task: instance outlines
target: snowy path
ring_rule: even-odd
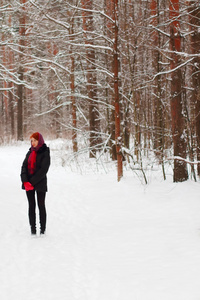
[[[27,204],[25,192],[21,190],[19,175],[22,161],[28,149],[27,145],[22,146],[0,147],[0,164],[1,168],[0,177],[1,186],[0,207],[0,300],[9,300],[116,300],[200,300],[200,184],[189,181],[181,184],[175,184],[168,182],[154,182],[146,188],[130,176],[117,183],[115,174],[103,175],[91,175],[81,176],[56,165],[52,154],[52,164],[49,174],[49,191],[47,195],[48,229],[46,238],[31,238],[29,231],[27,215]]]

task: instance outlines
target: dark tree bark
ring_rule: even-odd
[[[163,106],[161,96],[162,98],[161,79],[161,75],[157,75],[154,82],[153,93],[152,98],[153,96],[154,108],[154,146],[155,152],[158,158],[162,161],[163,157],[164,138],[163,131],[164,127],[163,120]],[[160,50],[160,34],[156,29],[153,29],[152,32],[151,36],[152,54],[152,65],[154,74],[159,74],[160,72],[160,68],[161,58],[159,48]],[[151,16],[151,25],[155,28],[159,25],[159,1],[157,0],[151,0],[150,4]]]
[[[73,152],[77,152],[78,151],[77,134],[77,123],[76,106],[76,102],[74,94],[75,94],[75,78],[74,74],[75,68],[75,60],[74,55],[72,52],[72,46],[70,47],[71,61],[71,67],[70,82],[71,94],[72,112],[72,136]],[[71,36],[72,34],[72,40],[74,31],[73,30],[73,22],[70,31]],[[74,22],[74,20],[71,21]]]
[[[117,160],[118,180],[119,182],[123,175],[123,167],[122,160],[123,162],[122,148],[122,140],[120,130],[120,113],[119,92],[119,64],[118,43],[118,0],[112,0],[113,4],[114,11],[113,12],[114,20],[113,18],[114,24],[113,28],[114,30],[114,35],[113,56],[113,63],[114,83],[114,89],[115,109],[115,140],[116,146]]]
[[[177,67],[180,65],[180,56],[176,53],[181,51],[181,38],[180,33],[179,10],[179,0],[171,0],[169,6],[169,13],[171,21],[170,26],[170,41],[171,59],[170,66],[172,71],[171,74],[171,107],[172,129],[173,140],[174,152],[174,156],[179,156],[185,159],[186,157],[186,146],[187,148],[186,139],[185,126],[184,111],[182,97],[182,76],[181,69]],[[184,181],[188,179],[187,164],[182,160],[174,159],[174,182],[180,182]]]
[[[101,140],[99,136],[100,129],[99,116],[98,102],[97,91],[97,83],[96,70],[95,61],[96,63],[95,51],[93,47],[93,39],[87,38],[88,34],[93,33],[94,29],[92,9],[93,9],[93,0],[81,0],[83,11],[82,15],[83,17],[83,29],[85,33],[85,40],[87,60],[87,88],[89,100],[89,113],[90,135],[90,158],[95,157],[96,155],[96,147],[100,142]]]
[[[8,84],[9,91],[8,94],[9,104],[10,110],[10,121],[11,133],[11,137],[14,138],[15,132],[14,108],[13,90],[13,83],[10,81]],[[8,51],[9,59],[9,67],[12,71],[13,67],[13,63],[14,61],[13,54],[13,53],[10,48]],[[9,18],[9,27],[12,28],[12,20],[10,15]]]
[[[23,82],[24,78],[24,69],[23,64],[22,62],[24,58],[23,55],[25,44],[25,36],[26,16],[26,12],[25,8],[26,0],[21,0],[22,10],[20,14],[19,21],[19,51],[21,52],[19,55],[19,62],[18,77],[21,82]],[[18,95],[17,104],[17,139],[19,140],[23,140],[23,103],[24,89],[24,85],[25,84],[21,83],[18,85],[17,92],[17,97]]]
[[[108,133],[110,136],[109,144],[111,157],[112,157],[112,160],[117,160],[116,146],[115,143],[115,109],[113,109],[109,110],[107,107],[107,123]],[[113,40],[113,21],[111,21],[115,18],[113,16],[114,10],[114,6],[113,1],[108,0],[104,0],[105,14],[109,16],[111,18],[106,18],[105,23],[105,35],[106,35],[108,39]],[[107,104],[111,104],[114,108],[115,106],[114,93],[113,89],[106,88],[105,93],[106,91],[106,100]],[[112,55],[111,51],[105,51],[105,58],[106,68],[113,71],[113,62],[111,59]],[[106,78],[107,84],[107,86],[112,86],[113,84],[113,79],[107,76]]]
[[[199,3],[196,1],[190,1],[188,11],[189,9],[190,32],[191,30],[191,53],[195,55],[193,62],[192,69],[192,84],[193,88],[192,95],[192,103],[194,103],[195,113],[195,125],[196,129],[197,149],[197,160],[200,161],[200,59],[199,55],[200,49],[200,30],[199,32],[200,24],[200,10]],[[200,175],[200,164],[198,164],[197,169],[199,177]]]

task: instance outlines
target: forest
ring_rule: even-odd
[[[0,144],[13,140],[22,141],[28,138],[34,129],[41,132],[50,139],[62,138],[71,141],[72,152],[76,154],[84,150],[91,159],[107,153],[112,161],[116,161],[118,182],[122,178],[124,162],[140,166],[142,172],[142,161],[153,157],[162,168],[165,180],[165,162],[173,163],[173,182],[183,182],[190,177],[197,181],[200,174],[200,0],[187,1],[179,0],[89,0],[0,0],[0,24],[1,28],[0,57]]]

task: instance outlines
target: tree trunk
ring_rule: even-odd
[[[171,61],[170,66],[172,71],[171,74],[171,107],[172,129],[173,140],[174,152],[174,156],[179,156],[186,159],[186,148],[185,125],[182,97],[182,76],[181,69],[177,68],[180,63],[180,56],[176,53],[181,51],[181,38],[180,34],[179,11],[179,0],[170,0],[169,11],[171,21],[170,26],[170,39]],[[181,182],[187,180],[188,178],[187,166],[185,162],[174,158],[174,182]]]
[[[117,160],[116,146],[115,143],[115,112],[114,91],[115,90],[107,88],[113,85],[113,79],[108,76],[106,76],[107,87],[105,91],[106,95],[106,103],[112,105],[114,109],[111,109],[107,108],[107,121],[108,133],[110,137],[109,143],[110,153],[113,161]],[[105,9],[104,13],[109,16],[110,16],[110,18],[106,18],[105,23],[105,35],[108,39],[112,40],[113,38],[113,14],[114,10],[113,1],[108,0],[104,0],[104,5]],[[113,71],[113,63],[111,59],[110,58],[112,55],[111,51],[109,51],[105,50],[105,60],[106,68]]]
[[[71,44],[70,49],[71,66],[70,79],[71,98],[72,116],[72,138],[73,152],[77,152],[78,151],[77,132],[77,115],[76,110],[77,112],[76,104],[76,100],[74,95],[75,93],[75,74],[74,76],[75,68],[75,58],[73,52],[73,47]],[[74,33],[74,18],[75,17],[71,16],[71,26],[70,30],[71,38],[72,42],[74,39],[73,35]]]
[[[14,112],[14,107],[13,90],[13,83],[10,81],[8,84],[9,91],[8,94],[8,98],[10,110],[10,123],[11,133],[11,137],[14,138],[15,132]],[[14,59],[12,50],[10,49],[8,49],[9,63],[9,67],[11,71],[13,68]],[[9,17],[9,24],[10,30],[12,27],[12,20],[10,15]]]
[[[4,105],[4,135],[7,136],[8,134],[8,89],[8,84],[6,80],[4,80],[3,83],[3,91],[2,98]],[[2,46],[2,52],[3,64],[6,68],[10,67],[8,65],[8,55],[7,51],[6,46]],[[4,41],[4,33],[2,36],[2,41]],[[6,77],[6,72],[5,75]]]
[[[114,15],[113,13],[114,19],[113,18],[114,23],[114,27],[113,25],[114,31],[114,42],[113,55],[114,55],[113,59],[113,63],[114,83],[114,89],[115,109],[115,140],[116,146],[117,160],[118,180],[119,182],[123,175],[123,167],[122,160],[123,162],[122,147],[122,139],[120,133],[120,113],[119,92],[119,76],[118,45],[118,0],[111,0],[113,1]]]
[[[77,152],[78,151],[77,134],[77,124],[76,107],[76,103],[74,94],[75,92],[75,84],[74,73],[75,65],[74,56],[75,55],[71,54],[71,70],[70,81],[71,93],[72,111],[72,127],[73,125],[72,132],[72,136],[73,152]]]
[[[89,46],[89,45],[93,46],[93,39],[88,39],[87,34],[93,32],[94,30],[92,10],[93,6],[93,0],[81,0],[83,10],[84,9],[82,14],[83,18],[83,29],[85,33],[85,40],[87,60],[87,87],[89,102],[89,113],[90,135],[90,139],[89,137],[90,145],[90,158],[96,157],[96,152],[97,148],[96,147],[100,142],[101,140],[99,136],[100,129],[99,116],[98,104],[97,91],[97,85],[96,70],[95,61],[96,61],[94,48]]]
[[[25,43],[25,33],[26,19],[26,15],[25,8],[26,0],[21,0],[22,10],[19,20],[19,51],[21,52],[19,55],[19,65],[18,76],[21,83],[24,79],[24,69],[22,61],[23,59],[23,55]],[[17,139],[19,140],[23,140],[23,99],[24,87],[23,83],[18,84],[17,93],[18,97],[17,108]]]
[[[22,141],[23,139],[23,88],[24,88],[23,84],[19,84],[17,90],[18,99],[17,106],[17,139]],[[23,76],[24,74],[23,67],[21,66],[18,71],[18,76],[21,81],[23,81]]]
[[[162,101],[161,96],[162,98],[161,85],[161,75],[157,75],[155,79],[155,83],[153,89],[153,93],[152,98],[153,96],[154,110],[154,146],[155,152],[160,161],[161,163],[163,159],[163,148],[164,140],[163,131],[164,127],[163,122],[163,108]],[[154,74],[159,74],[160,72],[160,63],[161,59],[159,50],[160,46],[160,33],[155,29],[154,28],[151,35],[152,53],[152,65]],[[159,23],[159,4],[158,0],[151,0],[150,6],[151,12],[151,24],[153,27],[157,27]]]
[[[192,70],[192,84],[193,88],[192,95],[192,103],[194,104],[195,112],[195,125],[196,129],[197,149],[197,160],[200,161],[200,70],[200,57],[198,56],[200,49],[200,30],[199,32],[200,24],[200,9],[199,4],[195,1],[190,1],[189,4],[189,18],[190,22],[191,40],[191,53],[195,55],[196,55],[193,61]],[[200,164],[198,164],[197,169],[199,177],[200,175]]]

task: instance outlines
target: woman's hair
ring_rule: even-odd
[[[30,137],[30,139],[33,138],[38,141],[39,141],[39,136],[40,136],[39,132],[37,132],[33,133]]]

